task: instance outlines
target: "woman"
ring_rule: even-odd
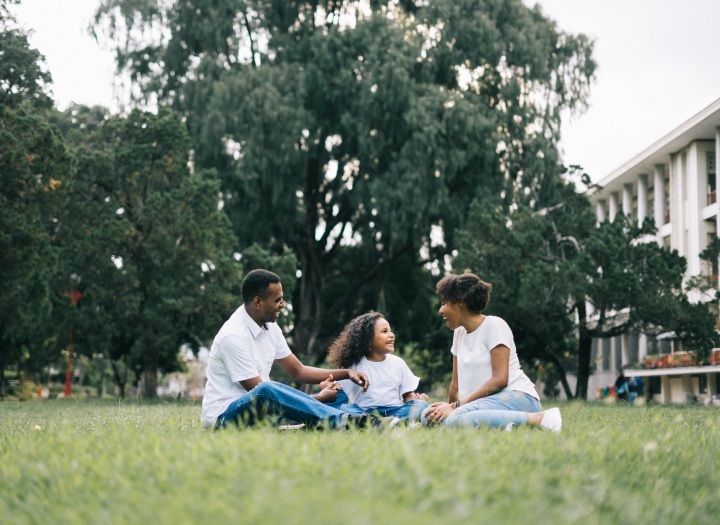
[[[521,369],[511,330],[502,318],[482,314],[490,301],[491,285],[483,281],[473,274],[467,273],[460,275],[447,275],[437,283],[436,290],[442,303],[439,313],[446,321],[446,326],[454,331],[452,350],[453,358],[453,371],[448,402],[434,403],[423,412],[423,424],[430,426],[441,424],[449,426],[491,426],[511,430],[514,425],[530,425],[557,432],[562,429],[562,420],[559,409],[555,408],[543,412],[538,395],[533,384]]]

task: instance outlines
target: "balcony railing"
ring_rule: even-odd
[[[705,362],[701,362],[694,353],[684,352],[678,352],[667,354],[647,355],[640,364],[643,369],[669,368],[708,365],[720,365],[720,350],[715,349]]]

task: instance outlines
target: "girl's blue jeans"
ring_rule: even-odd
[[[282,417],[305,424],[309,428],[319,427],[327,422],[330,428],[345,428],[348,414],[331,406],[322,403],[308,395],[284,384],[271,381],[264,381],[229,405],[225,412],[218,417],[215,428],[224,428],[230,423],[250,426],[268,416]]]
[[[428,403],[423,400],[412,400],[402,405],[394,406],[362,407],[356,404],[348,404],[349,399],[346,393],[342,390],[338,390],[336,400],[327,404],[342,411],[352,415],[375,414],[384,417],[396,417],[402,420],[415,421],[419,421],[422,413],[428,407]]]
[[[528,424],[528,413],[542,412],[540,401],[523,392],[511,390],[503,390],[495,394],[467,403],[454,410],[441,424],[449,427],[466,426],[485,426],[506,428],[511,422],[516,426]],[[422,413],[422,424],[427,427],[427,413],[429,408]]]

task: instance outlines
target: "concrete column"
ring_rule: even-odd
[[[653,209],[656,226],[658,230],[657,237],[657,241],[659,245],[663,245],[662,236],[660,231],[665,222],[665,169],[664,165],[658,164],[654,166],[654,198]]]
[[[687,239],[684,234],[686,214],[685,209],[685,198],[686,186],[684,183],[685,173],[682,153],[678,153],[673,155],[671,163],[670,181],[671,187],[671,218],[673,241],[673,248],[677,249],[680,255],[687,256]]]
[[[648,341],[648,336],[644,333],[640,333],[638,341],[638,360],[642,362],[647,355]]]
[[[686,183],[687,187],[686,200],[686,206],[687,222],[685,229],[688,239],[688,250],[686,255],[688,266],[688,275],[693,276],[701,274],[701,268],[699,254],[701,250],[701,243],[700,236],[704,226],[701,211],[707,201],[701,197],[704,195],[704,188],[701,189],[699,183],[700,176],[698,159],[699,151],[697,143],[693,143],[689,146],[686,161]]]
[[[633,216],[632,215],[632,205],[633,185],[630,183],[628,183],[623,185],[622,202],[623,214],[629,217]]]
[[[618,195],[616,192],[612,192],[609,197],[608,204],[608,213],[610,222],[614,222],[614,220],[618,210]]]
[[[665,375],[661,377],[661,404],[667,404],[671,402],[671,390],[670,385],[669,376]]]
[[[603,223],[606,219],[606,215],[605,208],[606,200],[599,200],[596,204],[596,220],[598,225]]]
[[[643,222],[647,215],[648,195],[648,178],[647,174],[640,174],[638,181],[638,198],[637,215],[638,225],[642,226]]]

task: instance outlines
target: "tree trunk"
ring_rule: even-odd
[[[324,349],[317,348],[316,342],[323,321],[322,306],[322,295],[325,283],[323,275],[323,269],[320,257],[315,253],[314,246],[301,250],[300,261],[302,273],[300,284],[299,301],[295,328],[293,335],[293,341],[296,351],[302,356],[306,357],[309,365],[318,365],[324,358]]]
[[[570,387],[567,381],[567,374],[559,359],[548,353],[543,354],[543,358],[552,363],[558,370],[560,374],[560,380],[565,394],[568,399],[573,399],[574,396]]]
[[[579,328],[578,345],[578,368],[576,394],[575,397],[582,400],[587,400],[591,360],[592,338],[587,329],[587,312],[584,300],[579,300],[576,304],[576,308],[578,315]]]
[[[156,354],[154,350],[148,348],[145,354],[143,366],[143,390],[142,394],[145,399],[152,399],[157,398],[157,370],[158,370]]]
[[[118,366],[116,362],[112,361],[111,363],[111,367],[113,371],[113,375],[115,382],[118,387],[121,399],[125,399],[126,395],[125,389],[127,374],[121,374]]]

